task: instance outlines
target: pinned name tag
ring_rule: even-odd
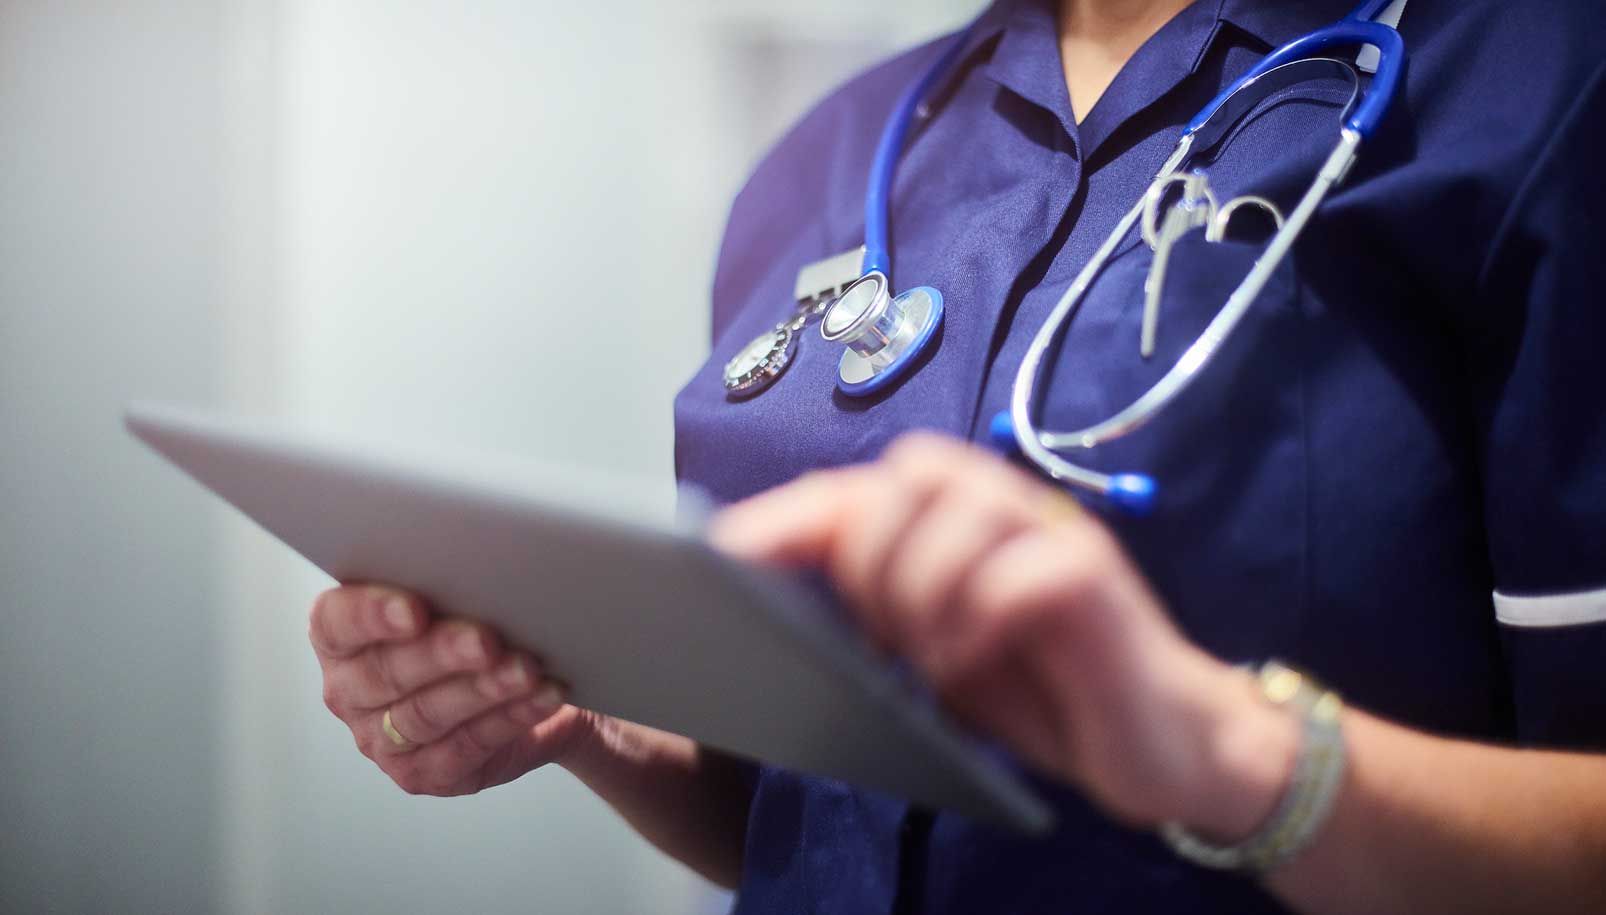
[[[794,295],[797,302],[802,303],[815,301],[825,298],[834,299],[845,287],[858,279],[861,274],[864,251],[863,245],[851,250],[807,264],[800,269],[797,276]]]

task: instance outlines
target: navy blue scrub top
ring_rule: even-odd
[[[1349,179],[1327,202],[1215,364],[1152,425],[1095,453],[1095,467],[1153,473],[1163,489],[1154,517],[1108,520],[1192,639],[1227,661],[1281,657],[1315,672],[1361,707],[1437,734],[1570,747],[1606,746],[1606,623],[1525,629],[1497,622],[1491,594],[1577,593],[1606,587],[1606,178],[1606,6],[1597,1],[1414,0],[1400,27],[1412,54],[1405,89]],[[1053,304],[1167,156],[1182,124],[1271,47],[1344,15],[1350,0],[1197,0],[1139,49],[1080,125],[1070,113],[1051,4],[1004,1],[987,10],[971,48],[912,137],[896,177],[892,223],[896,286],[935,285],[946,296],[947,320],[930,360],[891,390],[861,401],[834,390],[840,349],[807,332],[792,366],[771,389],[747,401],[726,400],[719,369],[751,338],[789,316],[798,268],[863,242],[862,199],[874,142],[894,100],[942,48],[934,42],[865,73],[816,107],[762,162],[734,203],[714,282],[712,358],[677,397],[677,472],[724,502],[748,496],[814,468],[873,459],[897,434],[920,427],[985,442],[989,417],[1005,407],[1021,354]],[[1279,912],[1253,881],[1201,871],[1173,857],[1149,834],[1112,825],[1071,789],[1039,780],[1061,811],[1058,832],[1035,841],[820,778],[765,767],[757,772],[737,912]],[[1189,344],[1247,270],[1259,247],[1249,240],[1207,245],[1195,232],[1173,254],[1154,361],[1137,355],[1148,247],[1130,238],[1089,293],[1054,360],[1040,410],[1045,428],[1077,428],[1130,402]],[[1217,194],[1262,193],[1290,209],[1335,141],[1341,93],[1313,83],[1265,103],[1209,167]]]

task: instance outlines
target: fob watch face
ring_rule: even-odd
[[[791,329],[783,325],[770,330],[751,341],[725,365],[723,379],[728,395],[739,398],[753,395],[761,391],[781,375],[789,364],[796,346],[796,336]]]

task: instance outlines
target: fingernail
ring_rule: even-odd
[[[517,691],[529,686],[530,678],[528,663],[523,657],[515,657],[501,669],[498,675],[500,683],[507,689]]]
[[[384,616],[388,624],[396,631],[409,631],[413,622],[413,614],[407,601],[399,597],[389,599],[386,603],[384,609]]]
[[[563,685],[553,680],[545,680],[528,703],[533,707],[545,711],[555,710],[566,703],[566,690]]]
[[[475,662],[483,659],[485,655],[484,641],[477,629],[469,628],[458,636],[455,643],[457,652],[464,661]]]

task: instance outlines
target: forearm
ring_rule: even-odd
[[[688,738],[604,717],[590,736],[562,761],[562,765],[614,808],[634,829],[655,846],[718,885],[734,887],[739,879],[751,789],[743,764],[707,750]]]
[[[1267,886],[1292,908],[1310,915],[1335,915],[1440,912],[1543,913],[1606,912],[1606,756],[1518,750],[1428,736],[1351,709],[1343,717],[1349,765],[1333,811],[1310,847],[1268,877]],[[1202,804],[1182,816],[1197,832],[1231,842],[1248,835],[1270,812],[1285,787],[1299,741],[1298,723],[1284,710],[1271,707],[1240,677],[1210,690],[1218,724],[1203,758],[1207,761]]]
[[[1336,809],[1311,848],[1269,879],[1270,888],[1293,907],[1311,915],[1440,911],[1518,913],[1606,912],[1606,757],[1508,749],[1431,737],[1352,711],[1344,724],[1351,763]]]

